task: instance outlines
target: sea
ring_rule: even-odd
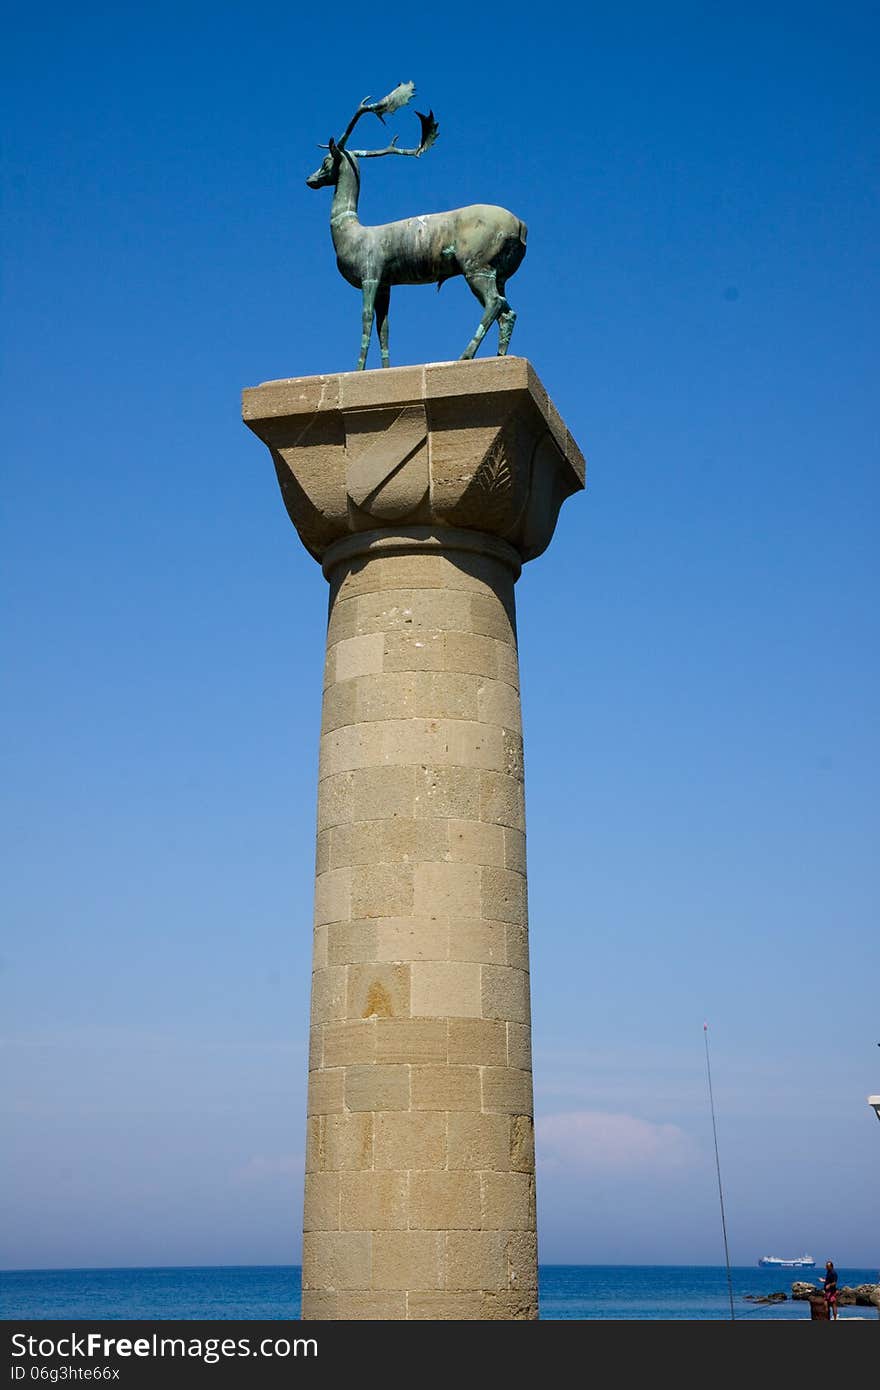
[[[0,1271],[0,1315],[5,1320],[179,1320],[280,1320],[300,1318],[301,1269],[297,1266],[198,1267]],[[539,1316],[549,1320],[731,1320],[731,1303],[726,1268],[710,1266],[543,1265],[539,1272]],[[822,1270],[775,1270],[751,1266],[730,1270],[735,1320],[810,1320],[809,1303],[754,1304],[748,1297],[782,1291],[790,1295],[793,1279],[821,1282]],[[838,1267],[840,1286],[880,1282],[879,1270]],[[839,1316],[876,1319],[877,1313],[870,1307],[842,1307]]]

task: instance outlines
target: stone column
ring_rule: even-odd
[[[270,447],[289,515],[331,584],[320,762],[303,1262],[303,1318],[533,1319],[538,1313],[522,742],[514,595],[521,564],[548,546],[562,500],[583,486],[584,462],[528,361],[496,359],[267,383],[244,393],[244,420]]]

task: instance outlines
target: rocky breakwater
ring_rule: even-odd
[[[838,1306],[859,1306],[876,1307],[880,1316],[880,1283],[876,1284],[862,1284],[856,1287],[841,1286],[838,1291]],[[792,1300],[808,1301],[812,1297],[822,1294],[822,1286],[803,1281],[794,1281],[790,1292]]]

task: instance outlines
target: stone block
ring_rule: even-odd
[[[329,817],[338,806],[343,791],[347,796],[349,787],[347,782],[343,788],[324,788],[324,801],[321,801],[321,784],[333,777],[371,767],[381,762],[381,730],[377,725],[354,723],[334,728],[323,733],[320,740],[319,775],[319,813]],[[342,806],[342,814],[332,823],[337,826],[345,817],[346,807]]]
[[[523,784],[519,779],[501,771],[490,771],[483,772],[480,781],[480,820],[486,820],[493,826],[509,826],[516,830],[525,830],[525,800],[523,792]]]
[[[388,672],[360,680],[357,685],[356,721],[419,719],[478,719],[478,677],[457,673],[431,671]]]
[[[441,1111],[475,1111],[480,1109],[480,1070],[473,1066],[416,1066],[412,1066],[412,1110]]]
[[[376,959],[383,961],[394,961],[445,960],[448,953],[449,930],[446,919],[434,919],[421,917],[376,918],[377,943],[376,948]]]
[[[343,1111],[344,1073],[342,1069],[331,1070],[315,1071],[309,1073],[308,1092],[308,1115],[323,1115]]]
[[[432,1231],[377,1231],[372,1238],[372,1282],[375,1289],[414,1291],[440,1290],[443,1286],[445,1269],[444,1234]]]
[[[530,1174],[518,1172],[485,1172],[480,1175],[482,1198],[482,1225],[484,1229],[511,1231],[523,1231],[534,1230],[534,1218],[532,1198],[534,1181]]]
[[[339,1223],[342,1230],[366,1230],[373,1231],[407,1228],[407,1198],[408,1174],[400,1171],[345,1171],[338,1177],[340,1194]]]
[[[481,793],[480,772],[475,767],[429,766],[415,767],[414,798],[414,813],[417,818],[459,818],[473,821],[481,818]]]
[[[509,760],[504,730],[500,727],[467,720],[440,720],[438,724],[438,746],[434,759],[438,764],[501,771],[507,767]]]
[[[523,734],[513,730],[504,728],[501,732],[504,757],[503,767],[507,774],[520,782],[524,780]]]
[[[507,1115],[459,1112],[448,1116],[447,1138],[449,1170],[477,1171],[485,1169],[504,1171],[510,1170],[511,1140],[511,1123]]]
[[[514,1068],[486,1066],[482,1072],[482,1109],[487,1112],[505,1113],[510,1115],[531,1114],[533,1110],[531,1073]]]
[[[398,632],[470,631],[472,626],[472,602],[476,599],[484,604],[487,600],[464,591],[400,589],[366,594],[357,599],[357,627],[360,634],[380,632],[384,634]]]
[[[375,1060],[381,1063],[445,1063],[447,1059],[447,1026],[444,1020],[417,1017],[408,1019],[380,1019],[376,1021]]]
[[[323,1025],[319,1025],[310,1027],[309,1034],[308,1067],[310,1071],[320,1069],[323,1064]]]
[[[417,402],[423,399],[425,392],[423,366],[404,366],[393,368],[382,368],[341,374],[336,378],[326,378],[339,383],[339,405],[344,410],[397,406],[410,402]]]
[[[414,771],[413,767],[389,766],[376,766],[357,770],[352,773],[348,796],[347,814],[341,818],[347,821],[359,821],[396,816],[412,817],[414,801]]]
[[[345,1113],[331,1114],[323,1118],[320,1145],[320,1168],[333,1171],[371,1169],[373,1162],[373,1116],[368,1113]]]
[[[481,1295],[480,1310],[479,1316],[481,1320],[536,1320],[538,1316],[538,1301],[536,1292],[525,1290],[521,1292],[486,1292]]]
[[[351,920],[351,906],[352,870],[347,868],[326,871],[316,877],[315,894],[315,925],[320,925]]]
[[[385,720],[373,726],[379,731],[381,744],[379,757],[386,766],[405,768],[409,774],[414,776],[417,767],[431,765],[445,758],[445,721],[432,718],[413,717]]]
[[[523,875],[501,868],[483,867],[481,877],[481,897],[482,915],[489,919],[525,925],[527,921],[526,881]]]
[[[410,1014],[410,969],[409,965],[372,962],[353,964],[347,968],[347,1018],[352,1019],[382,1019],[407,1018]]]
[[[497,678],[506,681],[516,689],[520,689],[520,681],[518,659],[518,654],[516,646],[507,641],[496,641]]]
[[[417,1169],[422,1170],[444,1168],[446,1160],[446,1117],[444,1113],[416,1112],[382,1112],[375,1116],[375,1167],[377,1171],[387,1169],[402,1171]]]
[[[243,417],[246,422],[289,416],[304,416],[310,420],[319,411],[337,409],[339,405],[342,379],[341,374],[325,374],[301,378],[285,378],[263,383],[243,392]]]
[[[369,1289],[371,1279],[371,1235],[366,1232],[305,1232],[303,1240],[303,1290],[336,1290]]]
[[[302,1319],[306,1321],[313,1320],[334,1320],[337,1316],[338,1304],[340,1295],[335,1292],[331,1292],[305,1289],[302,1293]]]
[[[465,863],[501,867],[505,865],[505,831],[502,827],[477,820],[450,819],[447,823],[447,849],[449,860],[454,863]]]
[[[383,669],[388,672],[397,671],[436,671],[445,669],[444,658],[445,654],[444,647],[445,636],[443,632],[420,629],[416,632],[400,631],[383,635],[384,648]]]
[[[482,722],[501,726],[521,733],[522,721],[519,692],[507,682],[493,679],[484,679],[480,683],[477,693],[477,718]]]
[[[508,965],[482,965],[482,998],[481,1013],[484,1018],[502,1019],[511,1022],[527,1024],[530,1020],[529,975]]]
[[[412,915],[414,902],[413,878],[414,872],[412,866],[399,864],[357,865],[352,872],[352,905],[351,916],[356,919]]]
[[[336,1295],[336,1306],[332,1317],[337,1320],[347,1321],[360,1320],[403,1320],[407,1317],[406,1304],[406,1294],[402,1292],[356,1291],[358,1292],[342,1292]]]
[[[410,1068],[405,1065],[352,1065],[345,1070],[345,1085],[344,1096],[346,1108],[351,1111],[397,1111],[410,1109]]]
[[[450,1018],[448,1022],[448,1061],[452,1064],[493,1065],[506,1065],[508,1061],[507,1026],[504,1022],[479,1018]]]
[[[449,852],[449,838],[448,823],[445,819],[418,820],[400,817],[385,819],[374,819],[344,827],[337,827],[333,832],[333,855],[346,864],[355,865],[387,863],[392,864],[445,859]]]
[[[439,862],[416,863],[413,868],[413,902],[415,915],[427,917],[445,917],[456,916],[470,918],[479,917],[481,909],[481,870],[479,865]],[[398,915],[390,911],[382,915]]]
[[[327,646],[331,648],[340,641],[359,634],[357,623],[357,598],[347,599],[331,592],[331,597],[328,621]]]
[[[407,1317],[411,1320],[476,1320],[482,1317],[482,1295],[478,1292],[460,1292],[427,1292],[409,1293],[407,1301]]]
[[[535,1160],[534,1123],[530,1113],[512,1116],[510,1123],[510,1168],[517,1171],[534,1172]]]
[[[527,926],[508,923],[505,926],[506,952],[506,964],[528,973],[530,968],[529,955],[529,942]]]
[[[415,961],[410,968],[412,973],[412,1011],[415,1016],[430,1018],[465,1017],[479,1017],[482,1011],[480,965],[473,962],[453,962]]]
[[[311,1019],[313,1024],[346,1018],[346,989],[345,968],[329,965],[326,969],[313,971],[311,998]]]
[[[324,1116],[308,1116],[306,1123],[306,1145],[305,1172],[318,1171],[325,1166],[323,1160],[323,1146],[322,1129]]]
[[[322,925],[314,928],[313,943],[313,970],[325,969],[329,963],[328,954],[328,939],[329,927]]]
[[[330,838],[331,832],[328,830],[319,832],[316,839],[316,865],[315,869],[316,877],[331,867],[330,854]]]
[[[380,633],[371,633],[350,637],[337,642],[328,650],[335,654],[335,665],[332,679],[336,682],[345,682],[357,677],[378,673],[383,670],[384,652],[384,636]]]
[[[528,388],[546,395],[536,374],[533,387],[529,375],[531,365],[526,358],[508,356],[501,358],[476,358],[466,364],[459,360],[427,364],[424,369],[425,375],[424,395],[431,400],[440,400],[446,397],[463,398],[463,403],[468,403],[475,397],[489,396],[509,392],[518,392]],[[315,378],[332,382],[335,378]]]
[[[446,1287],[450,1290],[502,1290],[508,1287],[507,1236],[503,1232],[469,1230],[465,1231],[449,1231],[446,1236]]]
[[[349,769],[330,773],[322,766],[318,786],[318,828],[319,832],[351,819],[349,807],[352,773]]]
[[[329,1023],[323,1026],[323,1066],[328,1067],[342,1067],[353,1064],[373,1062],[376,1058],[376,1029],[375,1020],[369,1018]]]
[[[340,1225],[340,1182],[338,1172],[324,1172],[306,1173],[305,1180],[304,1231],[325,1230],[338,1230]]]
[[[504,964],[506,960],[506,937],[505,924],[481,919],[463,919],[455,918],[450,921],[448,931],[448,952],[450,960]]]
[[[509,1270],[509,1287],[520,1292],[526,1290],[537,1290],[537,1238],[534,1231],[516,1231],[507,1237],[507,1254]]]
[[[505,605],[494,596],[490,597],[475,594],[469,596],[470,610],[468,615],[469,621],[460,625],[464,629],[470,632],[490,637],[509,645],[516,647],[516,626],[512,603]]]
[[[353,679],[333,684],[323,692],[321,732],[327,734],[343,726],[351,726],[360,722],[358,715],[358,682]],[[325,760],[322,759],[322,771],[328,771]],[[378,641],[383,641],[380,634]]]
[[[481,1192],[479,1174],[462,1171],[448,1172],[436,1171],[412,1171],[409,1176],[409,1225],[420,1230],[479,1229],[481,1222]]]
[[[498,654],[499,644],[492,638],[469,632],[450,632],[445,634],[445,669],[451,671],[469,673],[479,677],[496,678],[498,674]]]
[[[377,923],[375,919],[329,925],[326,929],[327,935],[327,961],[330,966],[340,966],[377,959]]]
[[[509,1066],[531,1071],[532,1063],[531,1038],[531,1026],[509,1022],[506,1024],[507,1036],[507,1062]]]
[[[526,850],[526,838],[523,831],[505,826],[503,830],[504,848],[504,868],[525,875],[527,871]]]

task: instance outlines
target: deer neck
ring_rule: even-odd
[[[343,153],[339,168],[339,172],[331,207],[330,222],[333,242],[338,252],[348,242],[352,231],[360,226],[357,213],[360,184],[358,161],[354,156]]]

